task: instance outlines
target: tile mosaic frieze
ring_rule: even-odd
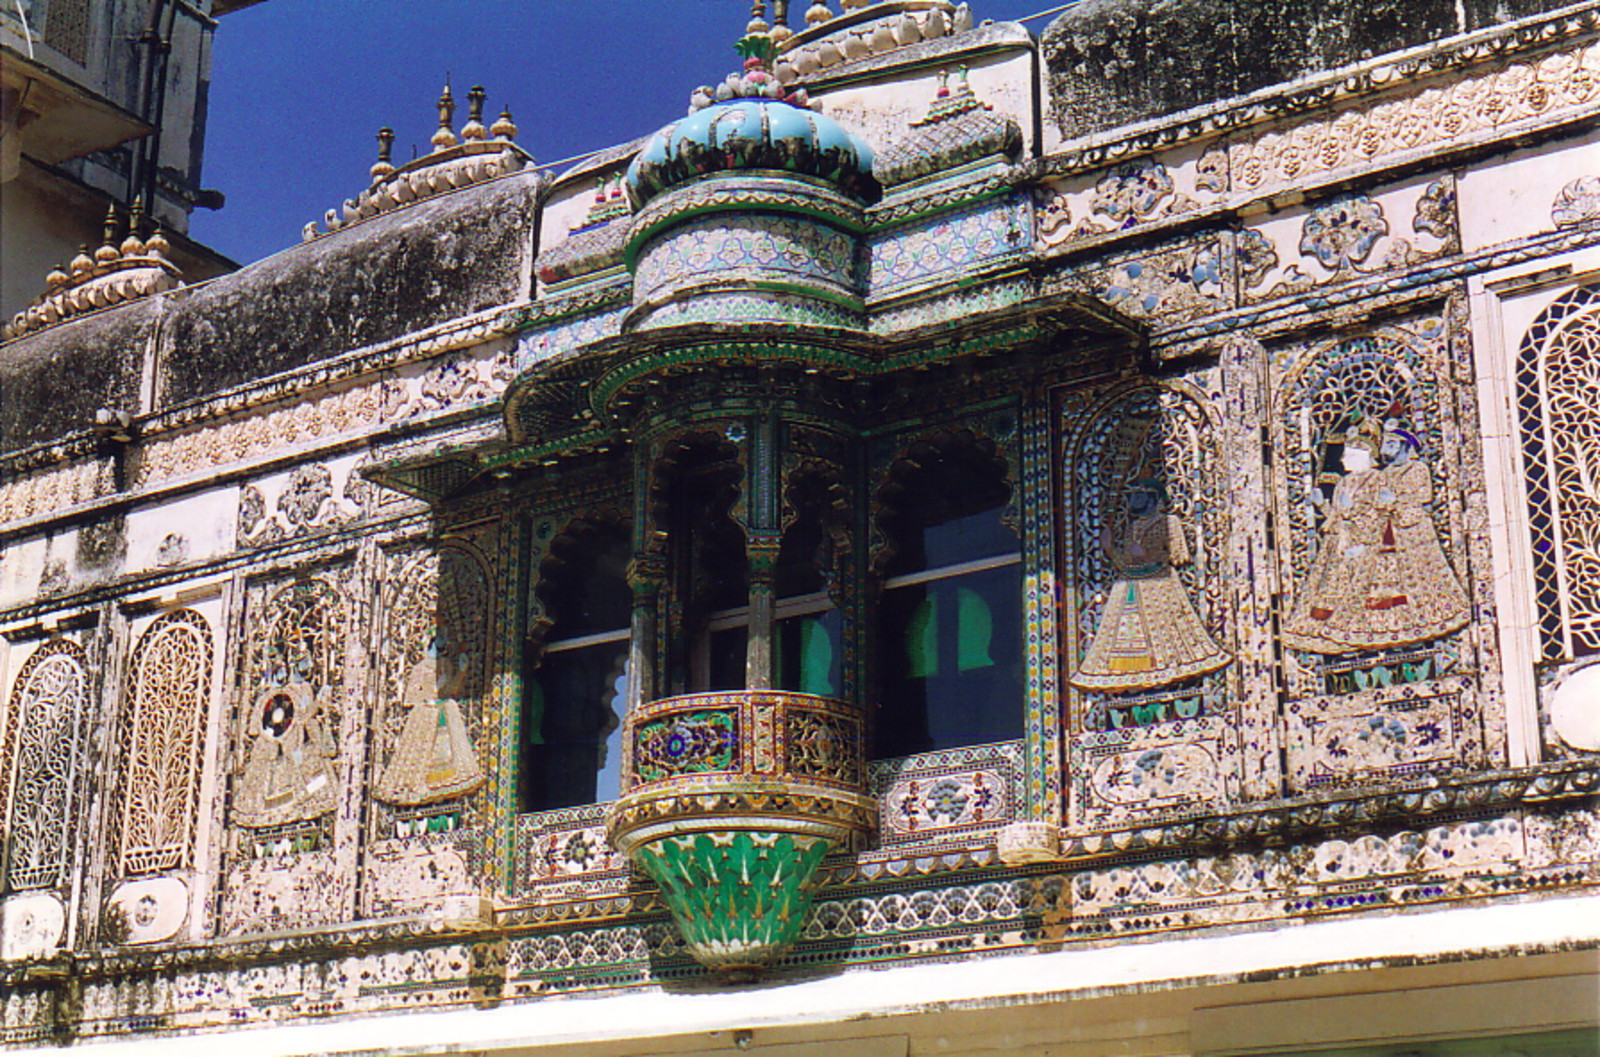
[[[919,841],[970,840],[999,828],[1019,815],[1023,750],[1020,744],[1008,743],[946,750],[898,760],[877,762],[870,766],[871,786],[881,805],[879,841],[884,847]]]
[[[1130,317],[1161,327],[1226,310],[1234,304],[1234,284],[1231,276],[1232,246],[1222,234],[1209,234],[1181,240],[1157,248],[1132,251],[1071,268],[1045,280],[1046,290],[1079,291],[1095,296]]]
[[[681,287],[686,280],[723,279],[748,274],[761,277],[785,276],[791,281],[841,293],[851,292],[856,284],[857,260],[854,236],[807,218],[784,216],[745,216],[730,214],[694,219],[675,224],[669,231],[650,240],[640,252],[633,276],[635,303],[651,300],[669,288]]]
[[[1027,198],[1015,192],[890,230],[871,238],[870,250],[869,287],[873,298],[953,276],[965,270],[1020,256],[1027,250],[1031,223]]]
[[[385,914],[438,906],[441,899],[483,890],[486,846],[479,831],[488,821],[490,772],[497,760],[499,732],[494,675],[498,644],[489,622],[496,599],[504,596],[488,564],[497,531],[493,523],[471,535],[451,537],[438,546],[402,547],[383,555],[385,589],[380,600],[381,643],[372,727],[373,754],[368,788],[373,804],[368,813],[367,912]]]
[[[514,889],[523,895],[542,900],[579,899],[621,894],[628,888],[629,863],[606,838],[604,823],[605,805],[586,805],[518,817],[516,839],[518,867],[513,883]]]
[[[364,716],[358,708],[365,656],[361,639],[352,629],[365,614],[355,568],[347,562],[294,576],[258,581],[246,589],[242,673],[232,706],[226,818],[228,837],[220,887],[222,898],[219,931],[227,935],[346,920],[354,913],[354,850],[351,788]]]
[[[1104,823],[1134,812],[1192,809],[1220,803],[1244,727],[1227,721],[1236,701],[1233,589],[1228,573],[1232,515],[1220,452],[1215,404],[1203,390],[1190,385],[1135,384],[1063,393],[1058,405],[1062,508],[1061,540],[1068,584],[1059,615],[1068,699],[1072,816]]]

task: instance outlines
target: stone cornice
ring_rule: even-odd
[[[1051,155],[1032,164],[1029,177],[1042,180],[1084,172],[1118,162],[1344,104],[1414,87],[1436,76],[1521,57],[1600,33],[1600,0],[1585,0],[1555,13],[1535,16],[1422,47],[1415,48],[1258,90],[1247,95],[1157,118],[1134,126],[1069,141]]]

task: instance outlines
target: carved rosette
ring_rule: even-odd
[[[622,795],[606,820],[611,842],[656,882],[694,958],[709,969],[746,973],[772,964],[797,940],[809,908],[816,868],[831,849],[875,828],[876,804],[864,791],[862,718],[841,701],[772,689],[695,694],[659,700],[634,709],[625,722]]]

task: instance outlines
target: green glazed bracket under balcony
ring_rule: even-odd
[[[639,707],[625,721],[622,795],[607,820],[611,841],[657,883],[692,955],[709,969],[748,973],[772,964],[792,946],[806,921],[816,868],[831,849],[875,827],[876,804],[864,794],[863,724],[853,709],[833,699],[770,689],[697,694],[659,700]]]

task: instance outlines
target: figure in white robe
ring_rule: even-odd
[[[1468,598],[1442,550],[1431,516],[1432,484],[1428,466],[1419,458],[1420,442],[1414,433],[1394,425],[1381,432],[1370,417],[1344,441],[1343,471],[1325,508],[1318,552],[1290,608],[1283,632],[1284,642],[1293,648],[1328,655],[1404,646],[1431,640],[1463,627],[1470,618]],[[1379,456],[1385,462],[1381,470],[1373,467]]]

